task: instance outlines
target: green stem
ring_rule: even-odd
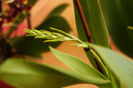
[[[99,62],[102,69],[99,69],[103,71],[100,71],[104,73],[103,74],[109,78],[110,78],[109,73],[107,69],[101,60],[99,56],[95,53],[93,49],[90,49],[90,51],[97,61]]]
[[[92,50],[90,45],[85,43],[79,39],[73,36],[72,37],[76,40],[78,41],[76,42],[80,42],[79,43],[84,45],[84,48],[89,48],[90,53],[91,53],[97,62],[97,66],[99,71],[103,73],[103,74],[109,78],[110,78],[110,77],[109,73],[107,69],[101,60],[101,59],[93,49]]]

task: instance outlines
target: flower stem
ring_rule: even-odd
[[[32,29],[31,24],[31,18],[30,20],[31,14],[29,13],[27,13],[27,18],[28,28],[31,29]]]
[[[85,17],[81,6],[79,0],[74,0],[76,6],[80,17],[81,18],[82,24],[85,30],[85,32],[87,36],[89,42],[93,42],[92,41],[89,30]]]

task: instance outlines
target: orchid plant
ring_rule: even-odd
[[[30,56],[39,57],[44,50],[42,50],[43,44],[50,43],[59,44],[56,42],[73,41],[78,42],[75,44],[70,44],[72,45],[83,48],[92,66],[83,61],[78,58],[68,54],[59,51],[54,49],[52,45],[48,44],[49,48],[57,58],[70,68],[71,70],[64,69],[54,66],[50,65],[40,64],[18,57],[11,56],[7,58],[7,60],[3,62],[0,68],[0,78],[5,82],[18,88],[59,88],[64,87],[69,85],[78,84],[84,83],[93,84],[101,88],[132,88],[133,86],[132,81],[133,83],[133,62],[131,59],[133,56],[133,49],[132,45],[133,45],[132,16],[132,11],[130,11],[133,7],[133,1],[129,0],[124,1],[120,0],[73,0],[75,13],[76,22],[79,38],[75,37],[76,36],[71,35],[65,31],[60,29],[66,28],[70,28],[65,25],[58,28],[61,25],[55,25],[58,24],[55,19],[63,19],[60,23],[66,24],[65,20],[59,15],[64,9],[67,5],[62,5],[53,10],[43,24],[36,28],[29,28],[25,30],[28,34],[25,36],[12,38],[9,44],[11,47],[15,48],[17,52],[21,54],[25,54]],[[112,49],[111,50],[111,45],[109,42],[109,38],[108,33],[118,48],[125,54],[130,57],[127,57],[120,54]],[[9,38],[10,34],[15,29],[11,27],[9,33],[5,35],[5,38]],[[35,47],[37,44],[37,48]]]

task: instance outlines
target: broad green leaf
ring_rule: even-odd
[[[120,79],[114,74],[115,73],[110,72],[111,74],[112,86],[115,88],[123,88],[121,85]]]
[[[43,43],[44,40],[40,39],[36,39],[32,37],[28,37],[24,36],[21,37],[16,37],[12,39],[10,43],[12,47],[16,49],[19,54],[28,55],[32,57],[39,58],[41,58],[41,54],[45,51],[49,49],[47,47],[49,46]]]
[[[101,57],[101,58],[108,68],[110,68],[113,73],[124,83],[127,88],[132,88],[133,86],[132,81],[133,83],[133,61],[129,60],[129,58],[127,58],[121,55],[110,49],[99,46],[93,45],[92,46],[97,52]]]
[[[81,6],[86,20],[88,26],[92,39],[94,42],[96,44],[108,47],[109,46],[108,39],[107,30],[103,15],[100,7],[99,6],[99,0],[79,0]],[[84,31],[83,26],[81,22],[81,20],[79,16],[79,14],[77,10],[76,5],[75,7],[75,14],[76,18],[77,30],[79,34],[79,36],[81,39],[81,40],[87,37],[86,36],[82,36],[84,35],[79,32],[83,32],[85,35]],[[74,6],[75,4],[74,2]]]
[[[89,81],[96,82],[100,82],[98,83],[102,82],[102,80],[110,81],[106,78],[106,77],[99,72],[94,68],[89,66],[88,64],[77,58],[70,55],[66,54],[62,52],[60,52],[52,48],[51,49],[52,51],[55,56],[70,68],[71,68],[72,71],[86,77],[88,80]]]
[[[101,6],[103,10],[104,15],[106,22],[107,25],[109,30],[110,36],[111,34],[112,39],[119,49],[123,51],[123,52],[131,57],[133,57],[133,31],[129,29],[128,30],[128,26],[133,26],[133,11],[132,13],[133,5],[133,0],[101,0]]]
[[[9,58],[6,62],[1,65],[0,70],[0,75],[1,79],[9,84],[14,86],[18,88],[61,88],[61,87],[70,85],[79,83],[93,83],[92,81],[90,82],[88,79],[88,77],[82,76],[74,72],[73,72],[63,69],[52,66],[37,64],[37,63],[22,59],[18,58]],[[102,84],[110,82],[106,80],[102,80],[100,78],[98,82],[93,82],[95,83]],[[101,81],[103,82],[100,82]]]

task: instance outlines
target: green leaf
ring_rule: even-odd
[[[87,36],[85,32],[83,27],[82,22],[78,13],[76,6],[74,4],[75,16],[76,21],[77,31],[79,36],[78,37],[83,41],[87,41],[88,42]],[[89,59],[89,60],[94,67],[96,68],[97,67],[93,56],[90,51],[86,50],[88,51],[85,51],[86,54]]]
[[[48,46],[51,45],[49,46],[55,47],[59,46],[61,42],[51,43],[43,43],[44,39],[34,39],[34,37],[29,37],[23,36],[21,37],[16,37],[11,40],[10,43],[14,49],[15,48],[20,54],[24,54],[29,55],[33,57],[40,58],[42,53],[49,50]],[[53,17],[51,18],[44,23],[40,26],[39,25],[38,29],[43,29],[41,28],[48,30],[49,30],[49,27],[53,26],[59,28],[59,29],[63,29],[65,32],[69,32],[70,31],[70,27],[66,21],[63,17]],[[60,23],[57,23],[58,22]]]
[[[62,52],[60,52],[52,48],[50,48],[55,56],[70,68],[71,68],[72,71],[86,77],[88,80],[89,81],[94,83],[98,83],[96,82],[101,83],[103,81],[109,81],[107,78],[95,69],[92,67],[91,67],[86,63],[77,58],[70,55],[66,54]]]
[[[60,42],[54,43],[43,43],[44,39],[36,39],[33,37],[29,37],[24,36],[20,37],[17,37],[13,38],[10,42],[11,46],[16,49],[19,54],[26,55],[33,57],[38,59],[42,57],[41,53],[42,54],[44,52],[49,50],[48,47],[48,45],[50,45],[54,47],[57,47],[59,43]]]
[[[45,43],[44,45],[43,41],[45,40],[41,39],[35,39],[32,37],[28,38],[30,37],[21,36],[23,37],[17,37],[11,40],[10,42],[13,48],[15,48],[19,53],[32,56],[33,57],[40,58],[42,53],[49,50],[48,46],[51,45],[49,46],[55,47],[59,46],[61,42],[53,43]],[[41,24],[35,28],[39,30],[41,29],[50,30],[52,30],[48,27],[52,27],[60,29],[68,33],[69,31],[70,33],[71,28],[68,23],[65,19],[64,17],[59,16],[63,10],[67,7],[67,4],[63,4],[59,6],[51,12],[47,19],[42,22],[42,24]]]
[[[47,65],[45,65],[37,64],[37,63],[22,59],[18,58],[9,58],[6,62],[1,65],[0,70],[0,75],[1,79],[9,84],[14,86],[18,88],[50,88],[61,88],[61,87],[70,85],[80,83],[90,83],[90,81],[88,81],[88,77],[82,76],[74,72],[69,71],[64,69],[59,68]],[[104,80],[101,82],[96,82],[96,83],[107,83],[110,81]]]
[[[67,21],[66,21],[64,17],[58,16],[53,16],[51,17],[46,20],[40,25],[37,27],[35,28],[39,30],[41,29],[42,30],[47,30],[51,31],[50,27],[53,27],[64,31],[68,33],[71,31],[71,28]]]
[[[62,4],[58,6],[50,12],[46,19],[38,26],[35,28],[39,30],[42,29],[46,29],[44,28],[49,29],[49,27],[53,27],[58,29],[62,29],[66,32],[69,32],[71,29],[69,25],[65,19],[63,19],[65,18],[59,15],[65,10],[68,5],[69,4]],[[67,30],[69,31],[66,31]]]
[[[133,61],[129,60],[129,58],[127,58],[121,55],[110,49],[99,46],[93,45],[92,46],[97,52],[101,57],[101,58],[105,64],[110,70],[111,68],[111,70],[123,83],[128,88],[132,88],[133,86],[132,81],[133,83]]]
[[[133,7],[132,3],[133,5],[133,0],[125,0],[127,1],[123,0],[101,0],[101,7],[102,7],[105,18],[108,28],[110,34],[112,39],[119,49],[123,51],[123,52],[131,57],[133,57],[133,31],[128,29],[128,26],[133,26],[133,13],[132,11]]]
[[[99,6],[99,0],[79,0],[81,6],[86,20],[88,26],[92,39],[96,44],[108,47],[109,46],[108,39],[107,30],[103,15],[100,7]],[[77,28],[79,32],[84,32],[83,26],[81,22],[81,20],[79,16],[79,14],[75,5],[75,12],[76,20]],[[82,37],[81,40],[84,38],[86,38],[86,37],[79,33],[79,37]]]
[[[109,46],[108,39],[107,31],[103,15],[100,6],[99,8],[99,4],[98,0],[79,0],[80,2],[80,4],[82,8],[84,15],[86,19],[87,23],[91,36],[93,40],[96,44],[108,47]],[[78,11],[75,5],[75,4],[74,2],[75,15],[77,30],[79,37],[82,41],[86,41],[88,42],[87,36],[84,30],[84,28],[82,24],[82,22],[79,15]],[[86,50],[85,49],[86,54],[90,61],[92,65],[96,68],[97,68],[96,64],[95,59],[91,53],[90,51]]]

